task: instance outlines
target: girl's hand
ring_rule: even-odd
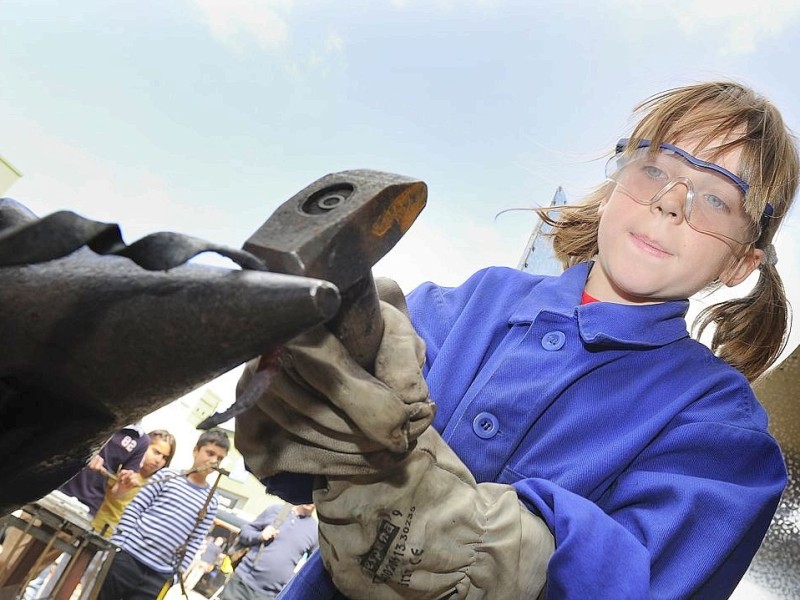
[[[113,497],[118,499],[131,490],[135,488],[140,487],[145,483],[139,473],[131,470],[122,470],[118,473],[116,483],[111,487],[110,492]]]
[[[237,387],[237,396],[256,396],[244,402],[252,407],[237,417],[236,432],[236,447],[246,458],[248,469],[262,479],[282,472],[340,476],[372,474],[392,466],[413,448],[414,442],[431,423],[435,413],[421,369],[425,356],[425,346],[402,311],[387,302],[380,302],[384,333],[375,363],[375,375],[370,374],[358,364],[339,340],[324,327],[318,327],[295,338],[283,347],[283,354],[249,362]]]
[[[122,470],[119,475],[119,479],[122,484],[129,488],[138,487],[142,486],[144,484],[144,480],[138,472],[129,470]]]

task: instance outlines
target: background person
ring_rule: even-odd
[[[127,426],[114,434],[103,446],[98,453],[91,458],[85,467],[72,478],[57,489],[65,494],[75,497],[88,507],[90,516],[94,516],[105,498],[107,480],[106,473],[116,474],[120,470],[138,471],[149,445],[149,438],[139,424]]]
[[[139,424],[131,424],[114,433],[78,473],[58,488],[59,491],[78,500],[88,508],[90,518],[94,517],[104,500],[109,473],[113,474],[123,470],[139,470],[148,448],[149,438]],[[45,596],[51,592],[64,571],[68,561],[63,558],[59,559],[60,551],[54,550],[42,557],[41,562],[47,565],[28,585],[24,593],[24,600],[30,600]],[[17,530],[13,529],[14,540],[18,534]]]
[[[184,585],[187,590],[194,589],[197,582],[201,579],[203,575],[212,571],[217,564],[223,552],[226,545],[226,540],[223,536],[214,537],[210,535],[206,537],[197,554],[187,570],[184,580]]]
[[[193,451],[193,466],[189,471],[181,473],[168,469],[163,469],[154,475],[149,482],[133,499],[123,513],[116,531],[110,540],[121,549],[116,555],[98,596],[99,600],[153,600],[166,591],[179,573],[185,573],[211,527],[218,508],[218,498],[206,481],[206,477],[227,455],[230,444],[225,432],[219,429],[212,429],[201,434]]]
[[[109,478],[106,487],[106,495],[92,522],[94,530],[108,538],[112,535],[120,519],[125,508],[139,491],[158,470],[169,466],[176,450],[176,441],[174,436],[166,430],[155,430],[148,433],[150,442],[139,470],[135,471],[124,469],[118,473],[116,479]]]
[[[237,544],[249,547],[249,550],[234,571],[221,596],[221,600],[264,600],[276,597],[291,578],[306,557],[318,547],[317,523],[313,518],[314,504],[305,504],[294,506],[277,504],[267,508],[252,522],[241,528]]]

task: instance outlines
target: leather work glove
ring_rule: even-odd
[[[476,483],[470,472],[434,429],[430,428],[421,435],[415,448],[392,469],[376,476],[341,478],[328,478],[326,487],[316,489],[314,495],[319,521],[319,543],[323,561],[337,588],[350,600],[449,599],[473,599],[533,600],[544,589],[548,561],[554,550],[554,540],[546,524],[522,505],[512,486],[493,483]]]
[[[352,475],[373,473],[396,463],[397,455],[405,453],[413,446],[414,440],[431,424],[435,412],[421,370],[425,355],[425,347],[404,312],[381,300],[381,313],[384,323],[384,333],[375,362],[374,377],[357,364],[336,337],[321,326],[296,338],[284,347],[280,362],[270,371],[255,361],[248,364],[237,388],[237,394],[257,394],[255,405],[237,418],[235,442],[245,457],[249,469],[260,479],[282,472],[304,473],[316,475]],[[404,308],[404,299],[401,292],[397,301]]]

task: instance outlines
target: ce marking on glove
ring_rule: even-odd
[[[423,549],[409,545],[409,536],[411,532],[412,523],[416,508],[411,506],[401,526],[395,524],[386,518],[380,521],[376,538],[369,551],[361,560],[361,566],[371,574],[373,583],[384,583],[389,580],[394,579],[404,586],[410,586],[414,567],[422,562]],[[391,517],[398,519],[404,518],[403,512],[395,509],[391,513]],[[399,578],[395,576],[402,565]]]

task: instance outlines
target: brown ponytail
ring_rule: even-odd
[[[718,303],[703,310],[696,319],[694,324],[699,338],[709,325],[715,325],[711,346],[713,352],[743,373],[749,381],[754,381],[772,365],[786,346],[790,316],[790,309],[779,274],[773,265],[763,265],[756,284],[748,296]]]

